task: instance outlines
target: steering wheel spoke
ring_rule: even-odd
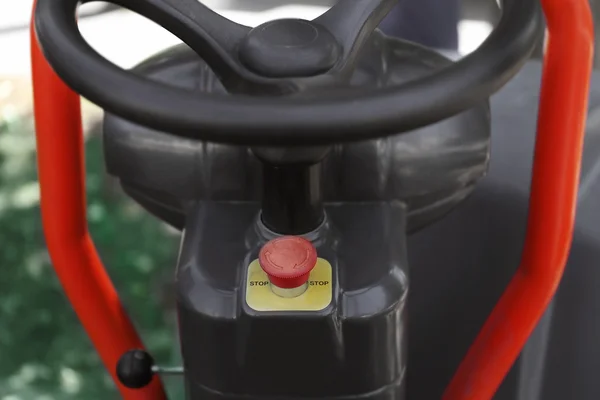
[[[343,69],[349,66],[353,66],[356,56],[362,46],[384,18],[398,2],[398,0],[340,0],[331,8],[313,21],[325,27],[336,39],[341,46],[342,50],[342,56],[336,69]]]
[[[258,93],[265,93],[293,91],[289,82],[278,80],[267,79],[248,70],[239,60],[237,50],[251,28],[234,22],[222,16],[197,0],[106,0],[111,3],[130,10],[145,17],[161,26],[179,38],[202,58],[217,75],[229,92]],[[80,3],[90,2],[95,0],[81,0]]]

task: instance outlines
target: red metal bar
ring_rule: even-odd
[[[41,209],[46,242],[54,268],[69,300],[116,384],[123,398],[127,400],[162,400],[166,398],[160,379],[155,377],[150,386],[140,390],[131,390],[120,384],[115,374],[115,367],[120,356],[128,350],[143,347],[142,343],[121,304],[117,294],[97,254],[88,231],[86,216],[84,152],[79,96],[68,88],[53,71],[40,51],[32,19],[30,31],[38,167],[41,192]]]
[[[563,274],[572,241],[581,162],[594,43],[593,22],[588,0],[541,0],[548,24],[548,40],[544,62],[536,143],[526,239],[520,267],[480,332],[443,396],[443,400],[485,400],[492,399],[554,295]]]

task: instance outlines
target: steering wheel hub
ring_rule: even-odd
[[[241,62],[252,71],[262,76],[275,78],[302,77],[314,76],[327,72],[335,65],[341,54],[341,48],[333,35],[325,27],[310,21],[295,19],[284,19],[268,22],[251,30],[241,43],[239,54]]]

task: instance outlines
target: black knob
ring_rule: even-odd
[[[338,60],[341,54],[341,48],[334,36],[323,26],[306,20],[294,19],[282,19],[265,23],[251,30],[241,44],[239,51],[239,58],[245,66],[261,76],[276,78],[314,76],[330,70]]]
[[[142,350],[131,350],[122,355],[117,363],[116,372],[119,381],[125,386],[132,389],[137,389],[145,387],[152,381],[153,375],[152,368],[154,364],[153,358],[146,352]]]

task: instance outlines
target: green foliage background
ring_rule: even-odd
[[[44,241],[40,217],[38,185],[35,158],[35,144],[31,117],[0,120],[0,400],[116,399],[118,394],[64,295],[52,269]],[[136,323],[147,346],[161,364],[178,364],[178,351],[174,318],[166,284],[170,282],[176,255],[178,237],[124,196],[104,171],[101,139],[97,133],[86,140],[88,215],[91,232],[99,252],[130,314]],[[179,398],[180,380],[173,378],[170,392]]]

